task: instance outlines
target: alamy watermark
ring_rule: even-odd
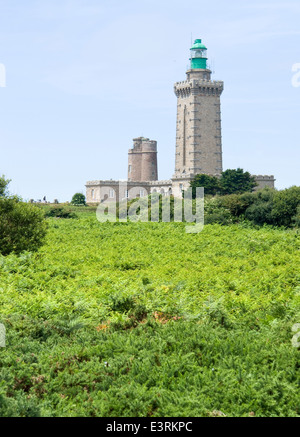
[[[102,188],[107,193],[97,207],[96,215],[99,222],[117,222],[137,221],[146,222],[171,222],[169,221],[189,223],[185,228],[186,233],[198,233],[202,231],[204,226],[204,187],[197,187],[194,192],[194,200],[193,197],[193,189],[189,188],[183,191],[182,197],[176,197],[172,198],[168,195],[162,195],[159,193],[153,192],[150,199],[145,195],[141,197],[135,196],[138,192],[147,193],[146,187],[128,187],[126,182],[119,181],[118,187],[110,187],[106,186]],[[131,203],[128,207],[128,201],[136,198],[136,201]],[[117,200],[118,202],[118,215],[117,212]]]
[[[6,87],[6,69],[4,65],[0,63],[0,87]]]
[[[5,341],[6,339],[6,331],[5,327],[1,322],[0,325],[0,347],[5,347],[6,345]]]
[[[292,72],[294,73],[291,80],[292,86],[298,88],[296,87],[300,87],[300,63],[296,63],[292,65]]]
[[[296,332],[296,333],[292,338],[292,346],[298,348],[300,347],[300,323],[297,323],[292,326],[292,332]]]

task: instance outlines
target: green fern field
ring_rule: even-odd
[[[11,416],[186,417],[219,416],[300,416],[300,348],[292,343],[294,325],[300,322],[300,239],[298,230],[284,230],[265,227],[257,229],[240,225],[206,225],[199,234],[187,234],[183,223],[98,223],[94,214],[80,214],[78,219],[50,218],[46,244],[36,253],[0,256],[0,322],[6,327],[6,346],[0,348],[0,416]]]

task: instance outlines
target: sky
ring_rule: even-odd
[[[222,123],[223,169],[241,167],[252,174],[274,175],[276,188],[281,189],[300,184],[300,121],[300,77],[296,77],[300,64],[300,1],[253,1],[150,0],[0,0],[0,79],[0,173],[11,179],[10,192],[22,196],[23,200],[38,199],[69,201],[75,192],[85,192],[85,181],[104,179],[127,179],[127,154],[134,138],[142,135],[158,142],[158,179],[170,179],[174,173],[176,125],[176,98],[173,88],[175,82],[185,80],[189,61],[189,50],[194,39],[201,38],[208,49],[208,63],[214,72],[213,80],[224,80],[224,90],[221,99]]]

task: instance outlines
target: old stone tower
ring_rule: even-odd
[[[158,181],[157,160],[157,142],[146,138],[140,137],[133,139],[134,143],[133,148],[128,150],[128,181],[134,181],[132,182],[143,181]]]
[[[196,39],[190,50],[191,54],[190,61],[190,68],[186,73],[186,81],[174,83],[174,91],[177,97],[176,153],[175,154],[175,169],[173,181],[189,181],[197,174],[202,173],[210,175],[220,175],[222,171],[222,155],[221,122],[220,97],[223,90],[223,81],[211,81],[211,70],[207,68],[207,49],[200,39]]]

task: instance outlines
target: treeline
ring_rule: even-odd
[[[245,192],[240,194],[218,195],[207,195],[204,190],[204,224],[215,224],[228,225],[242,222],[260,226],[267,224],[279,227],[291,228],[300,226],[300,187],[294,186],[287,189],[278,191],[267,187],[255,192]],[[177,207],[183,212],[182,217],[184,222],[185,215],[184,208],[190,201],[175,202],[173,196],[169,197],[165,197],[158,193],[154,193],[147,197],[134,199],[117,205],[117,219],[121,217],[126,217],[126,209],[128,221],[157,221],[157,213],[155,213],[155,220],[151,215],[159,209],[158,220],[163,222],[163,210],[167,204],[170,209],[170,221],[174,221],[174,215],[180,216],[174,212]],[[192,200],[194,214],[196,211],[196,199]],[[155,209],[152,205],[156,205]]]
[[[257,185],[255,178],[248,172],[240,168],[235,169],[228,169],[221,173],[220,177],[213,176],[204,174],[197,174],[194,178],[190,183],[190,186],[194,189],[197,187],[204,187],[206,195],[227,195],[237,193],[252,192]]]
[[[205,224],[211,223],[228,224],[243,221],[247,221],[260,226],[266,224],[275,226],[292,227],[299,227],[300,219],[300,187],[294,186],[284,190],[278,190],[267,188],[252,192],[257,185],[254,177],[240,168],[236,169],[229,169],[223,172],[219,178],[218,177],[202,174],[198,174],[190,184],[193,190],[193,197],[195,197],[196,187],[203,187],[205,195]]]
[[[227,224],[245,221],[261,226],[265,224],[282,227],[300,227],[300,187],[294,186],[287,189],[278,191],[270,188],[265,188],[256,192],[247,192],[240,194],[235,194],[220,196],[211,196],[205,199],[205,223],[208,224],[212,223]]]

